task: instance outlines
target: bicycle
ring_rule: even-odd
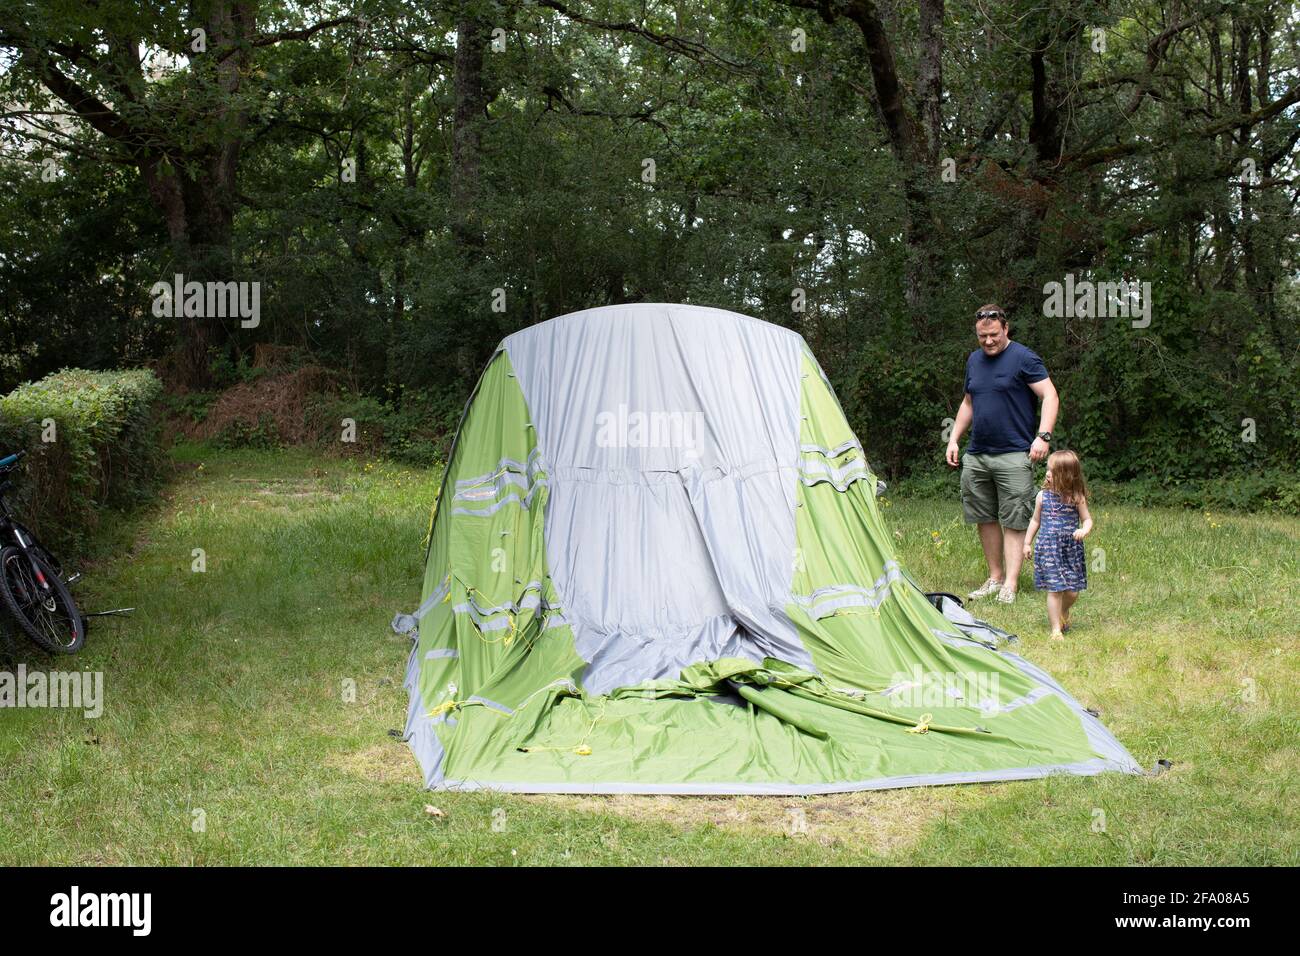
[[[0,458],[0,532],[0,600],[24,633],[38,645],[52,654],[74,654],[84,646],[86,632],[86,620],[79,610],[64,580],[62,565],[29,530],[16,520],[4,498],[5,493],[12,489],[12,482],[5,477],[16,468],[26,451]]]

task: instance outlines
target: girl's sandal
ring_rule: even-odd
[[[1069,632],[1071,628],[1070,617],[1068,613],[1064,615],[1062,623],[1061,632],[1064,633]]]

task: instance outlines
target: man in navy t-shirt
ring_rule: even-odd
[[[972,423],[971,436],[962,462],[961,495],[965,521],[977,524],[989,572],[989,579],[969,595],[973,600],[997,593],[1000,603],[1015,601],[1022,561],[1025,533],[1034,509],[1035,495],[1033,463],[1048,456],[1060,399],[1040,357],[1027,347],[1010,340],[1006,315],[997,305],[982,306],[976,314],[976,332],[980,347],[967,359],[964,398],[957,413],[945,458],[951,467],[959,465],[959,440]]]

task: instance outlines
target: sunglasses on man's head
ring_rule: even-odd
[[[986,311],[981,311],[977,312],[977,319],[1000,318],[1005,314],[998,310],[988,310]]]

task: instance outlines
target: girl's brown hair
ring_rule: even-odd
[[[1064,502],[1076,506],[1086,500],[1088,493],[1079,457],[1073,450],[1058,450],[1049,456],[1047,462],[1050,478],[1049,486]]]

